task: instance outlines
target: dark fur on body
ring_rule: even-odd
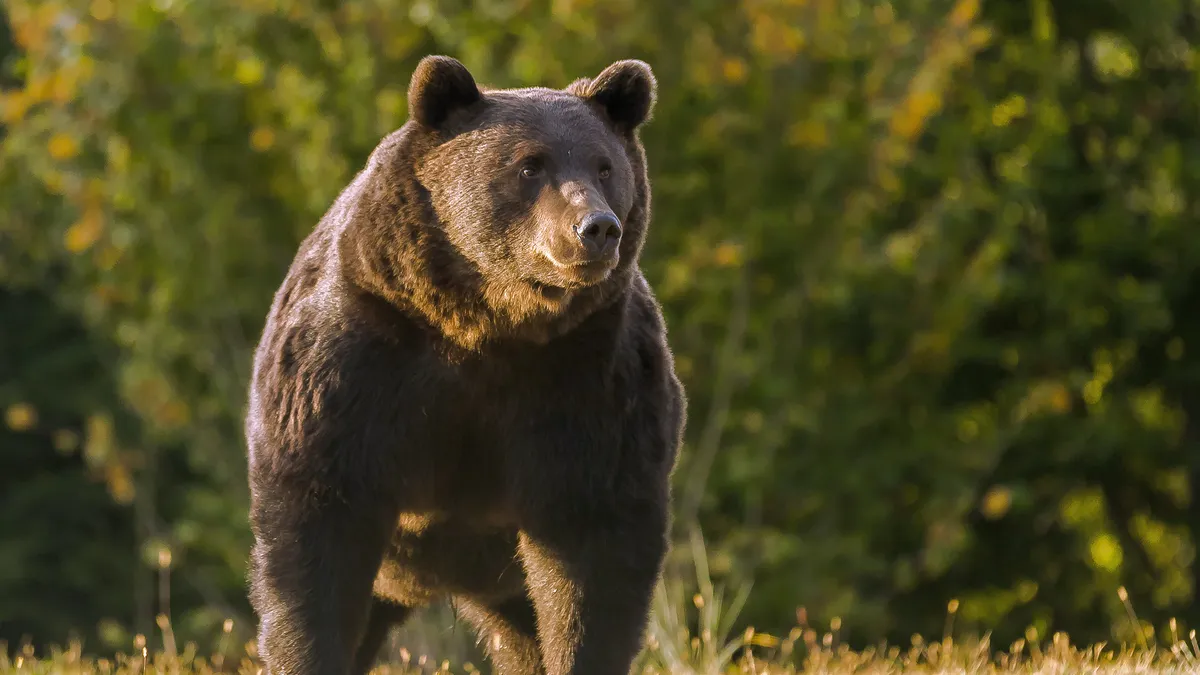
[[[638,129],[653,109],[654,80],[646,64],[627,60],[563,89],[483,90],[457,60],[431,56],[420,63],[409,88],[410,120],[385,140],[302,245],[274,301],[256,354],[246,426],[255,546],[251,563],[251,599],[261,619],[258,650],[270,673],[362,673],[372,663],[388,629],[434,599],[449,597],[473,626],[499,673],[625,674],[640,647],[652,593],[666,551],[670,501],[669,482],[684,423],[685,401],[667,345],[661,311],[636,263],[650,216],[650,191]],[[589,257],[575,232],[581,218],[599,212],[614,214],[622,229],[616,252]]]

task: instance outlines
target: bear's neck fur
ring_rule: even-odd
[[[438,140],[408,124],[385,138],[370,157],[367,165],[344,191],[324,219],[338,231],[333,235],[344,280],[383,300],[442,339],[449,351],[478,352],[491,342],[522,341],[543,344],[570,331],[595,312],[625,298],[638,275],[638,260],[649,212],[649,190],[643,150],[636,136],[626,143],[634,170],[636,187],[635,206],[625,224],[628,241],[622,244],[622,261],[602,283],[578,290],[540,289],[526,283],[492,284],[451,244],[433,208],[428,191],[416,177],[414,167]]]

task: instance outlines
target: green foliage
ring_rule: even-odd
[[[94,477],[104,469],[95,437],[86,446],[81,443],[86,425],[79,412],[103,406],[112,399],[112,387],[98,352],[73,317],[55,308],[47,298],[31,292],[0,292],[0,315],[9,326],[21,325],[21,331],[0,330],[0,409],[6,426],[0,428],[0,495],[4,495],[0,518],[0,636],[39,638],[75,634],[84,639],[95,638],[97,625],[105,619],[130,621],[133,615],[133,551],[136,540],[133,518]],[[73,384],[64,392],[61,382]]]
[[[38,284],[120,354],[105,364],[118,393],[71,403],[75,416],[131,411],[139,425],[114,439],[104,472],[157,518],[137,531],[148,574],[163,546],[195,592],[173,603],[189,632],[217,636],[226,614],[244,624],[243,573],[248,543],[241,420],[249,358],[271,297],[297,246],[382,135],[404,122],[407,76],[425,53],[452,53],[491,85],[565,84],[618,58],[645,58],[660,78],[660,102],[645,135],[655,188],[655,219],[644,265],[663,302],[690,402],[687,446],[677,475],[680,534],[700,522],[712,540],[711,573],[728,581],[755,580],[743,619],[768,630],[791,625],[798,604],[819,620],[841,619],[852,642],[940,632],[948,600],[960,602],[959,623],[1012,641],[1032,624],[1044,635],[1065,628],[1086,640],[1138,637],[1176,616],[1198,625],[1200,490],[1200,317],[1200,243],[1192,223],[1200,212],[1196,6],[1174,0],[1033,0],[982,5],[978,0],[740,0],[728,3],[563,0],[446,2],[387,0],[11,0],[5,7],[20,56],[2,100],[0,282]],[[1143,610],[1147,626],[1130,629],[1119,587]],[[43,379],[68,392],[82,385],[47,369]]]

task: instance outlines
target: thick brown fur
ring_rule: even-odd
[[[408,123],[384,140],[301,247],[275,298],[255,358],[246,425],[254,548],[251,561],[251,599],[260,617],[259,653],[270,673],[363,673],[371,664],[388,630],[431,601],[449,597],[476,630],[498,673],[625,674],[640,648],[651,596],[666,551],[670,504],[669,481],[684,424],[685,399],[674,369],[659,306],[637,265],[650,214],[650,188],[638,130],[651,114],[656,84],[648,66],[635,60],[615,63],[594,79],[577,80],[566,89],[480,89],[464,66],[448,57],[426,57],[411,77]]]

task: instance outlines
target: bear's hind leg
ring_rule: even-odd
[[[527,596],[520,595],[503,601],[489,602],[463,597],[458,598],[457,605],[459,615],[473,625],[497,675],[540,675],[544,674],[536,634],[536,619],[533,604]]]

